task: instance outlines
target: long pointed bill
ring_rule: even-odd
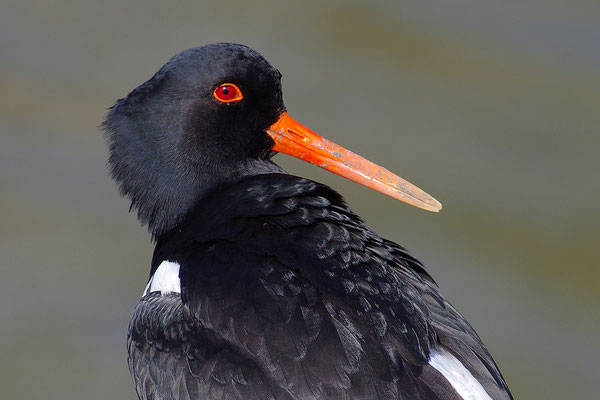
[[[441,203],[417,187],[402,178],[354,153],[320,136],[291,118],[287,113],[283,113],[277,122],[267,129],[267,133],[275,142],[272,150],[290,155],[313,164],[370,188],[414,206],[430,211],[436,212],[440,211],[442,207]]]

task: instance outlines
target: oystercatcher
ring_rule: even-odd
[[[444,297],[423,265],[400,245],[380,237],[347,207],[341,195],[323,184],[288,174],[270,160],[278,152],[289,154],[418,207],[437,212],[441,204],[421,190],[388,171],[323,138],[297,122],[286,113],[280,84],[281,74],[257,52],[241,44],[221,43],[188,49],[171,58],[155,75],[112,106],[103,124],[108,139],[110,172],[143,224],[147,224],[156,244],[147,285],[130,321],[128,336],[128,363],[140,400],[189,399],[512,399],[511,394],[495,362],[472,327]]]

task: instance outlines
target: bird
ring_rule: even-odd
[[[122,195],[128,197],[142,225],[147,225],[155,245],[148,280],[130,321],[127,338],[128,364],[139,400],[252,399],[311,399],[512,400],[512,395],[496,363],[473,328],[446,299],[424,265],[402,246],[375,233],[350,209],[341,195],[327,185],[287,173],[272,160],[278,152],[291,155],[409,204],[434,212],[441,210],[441,204],[427,193],[391,172],[330,141],[293,119],[284,107],[280,72],[256,51],[242,44],[214,43],[179,52],[147,80],[109,108],[102,126],[107,141],[109,170]]]

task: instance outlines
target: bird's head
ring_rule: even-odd
[[[436,212],[442,207],[437,201],[407,181],[318,135],[292,119],[286,112],[282,97],[281,74],[257,52],[243,45],[220,43],[189,49],[178,54],[170,60],[151,78],[115,104],[109,111],[103,124],[109,145],[109,164],[113,178],[118,182],[121,192],[130,198],[141,222],[147,224],[156,236],[176,225],[203,195],[220,184],[250,175],[283,171],[269,160],[274,153],[282,152],[304,160],[413,205]]]

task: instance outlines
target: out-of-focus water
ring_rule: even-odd
[[[285,100],[290,114],[318,132],[399,173],[436,196],[445,206],[439,215],[422,212],[282,155],[276,158],[288,171],[328,183],[345,195],[350,204],[379,233],[405,245],[427,264],[445,293],[477,329],[497,361],[517,399],[591,399],[597,397],[600,321],[598,256],[600,215],[598,211],[600,124],[600,3],[593,1],[416,1],[253,2],[77,1],[7,1],[1,6],[0,24],[0,397],[26,399],[135,399],[126,365],[125,336],[129,316],[145,285],[152,248],[146,230],[140,227],[105,172],[105,141],[97,128],[107,107],[154,73],[169,57],[186,48],[217,41],[243,42],[262,52],[284,75]]]

